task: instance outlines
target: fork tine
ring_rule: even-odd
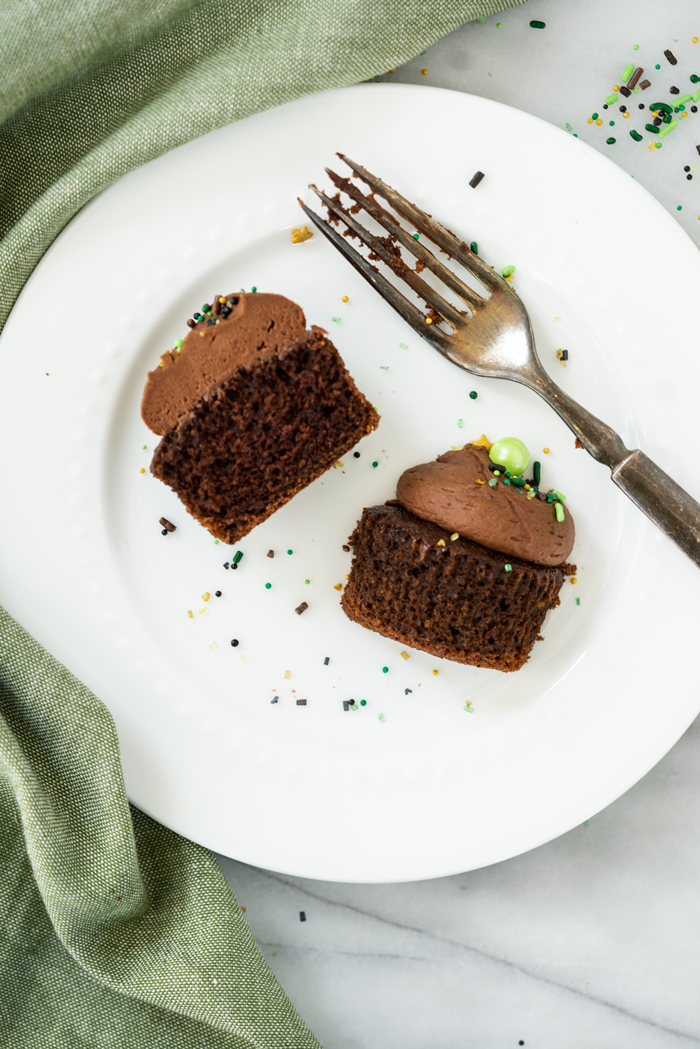
[[[454,327],[464,321],[464,317],[456,310],[436,291],[406,265],[397,249],[392,250],[393,244],[384,243],[387,238],[375,237],[339,204],[330,198],[313,184],[309,186],[314,191],[329,211],[341,219],[356,236],[401,279],[406,283],[433,309],[445,320]]]
[[[379,204],[376,200],[366,196],[348,179],[342,178],[326,166],[326,171],[337,188],[348,195],[379,223],[401,242],[407,250],[415,256],[436,276],[468,305],[473,309],[483,306],[488,300],[463,283],[455,273],[446,266],[424,245],[412,237],[400,224],[395,217]]]
[[[415,205],[410,202],[386,183],[343,154],[336,154],[375,192],[383,197],[402,215],[452,257],[460,262],[489,289],[495,286],[497,278],[494,270],[469,249],[468,245]]]
[[[435,325],[431,325],[428,332],[425,315],[408,301],[378,270],[353,248],[343,236],[308,207],[298,197],[298,202],[307,216],[314,224],[333,244],[353,266],[403,318],[415,331],[429,342],[444,355],[450,356],[449,337]]]

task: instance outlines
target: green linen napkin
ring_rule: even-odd
[[[265,962],[212,854],[165,829],[127,804],[115,727],[105,707],[0,608],[0,915],[0,1045],[15,1049],[146,1049],[319,1047]],[[36,263],[61,229],[91,197],[131,169],[184,142],[237,119],[306,94],[361,81],[404,62],[467,20],[518,5],[514,0],[248,0],[7,0],[0,5],[0,327]]]

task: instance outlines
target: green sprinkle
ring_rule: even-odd
[[[593,120],[597,120],[599,116],[600,115],[596,112],[592,114],[592,118]]]
[[[502,23],[498,22],[496,25],[497,28],[501,28],[502,27]]]
[[[657,135],[659,134],[659,128],[652,124],[645,125],[645,129],[650,133]]]
[[[333,322],[338,323],[340,323],[342,318],[335,316],[331,318]]]
[[[497,482],[496,478],[489,479],[488,486],[493,487],[497,486]]]
[[[531,28],[542,29],[546,28],[546,22],[537,20],[532,20],[529,24]]]
[[[698,90],[692,97],[692,101],[696,102],[700,101],[700,90]]]
[[[539,486],[541,478],[541,463],[538,461],[534,461],[533,466],[533,479],[535,483],[535,486]]]
[[[565,126],[567,131],[570,132],[574,131],[573,130],[573,127],[567,122]]]
[[[373,461],[372,463],[372,467],[375,468],[379,466],[378,461]]]
[[[470,248],[471,250],[474,254],[478,254],[478,245],[476,241],[472,242],[471,241]]]
[[[219,544],[219,540],[217,539],[213,539],[214,545],[218,545]]]
[[[640,45],[637,44],[633,45],[633,50],[637,51],[638,49],[639,51],[639,46]]]
[[[629,79],[631,75],[634,70],[634,64],[628,64],[624,69],[621,78],[622,81],[626,83]]]
[[[305,579],[304,581],[305,585],[309,585],[310,584],[310,580],[309,579]]]
[[[211,308],[209,304],[205,303],[202,307],[202,312],[205,313],[209,312]]]
[[[257,287],[253,286],[251,289],[252,293],[256,293],[257,291]]]
[[[678,207],[677,205],[677,209],[678,211],[682,210],[682,206],[680,204]]]
[[[266,583],[265,586],[265,588],[269,590],[271,588],[271,584],[270,583]]]
[[[659,70],[661,65],[657,64],[655,65],[655,69]]]
[[[510,485],[511,482],[509,478],[505,477],[507,478],[504,478],[503,483],[506,485]]]
[[[360,706],[365,706],[367,705],[367,701],[363,699],[363,700],[360,701]]]
[[[663,144],[664,143],[658,142],[655,143],[655,148],[658,149],[662,148]]]
[[[692,94],[688,94],[682,96],[676,100],[676,107],[680,107],[684,104],[692,99]]]
[[[477,391],[470,391],[469,395],[470,399],[474,400],[477,399],[478,395]]]
[[[358,705],[353,701],[351,702],[350,709],[354,711],[355,711],[359,709]]]
[[[689,79],[691,83],[698,83],[700,79],[696,74],[692,74]]]
[[[402,349],[406,350],[409,348],[408,345],[409,344],[401,343],[400,342],[399,347]]]
[[[566,496],[562,494],[562,493],[558,491],[553,489],[552,494],[562,503],[566,501]]]
[[[184,340],[184,339],[179,339],[175,341],[175,347],[178,353],[179,351],[180,353]]]
[[[524,478],[520,477],[512,477],[511,482],[515,487],[523,488],[526,482],[525,482]]]
[[[237,564],[240,562],[243,557],[243,553],[241,551],[237,551],[234,556],[232,560],[232,563]]]
[[[678,126],[678,121],[674,119],[668,124],[662,127],[659,131],[659,139],[664,137]]]
[[[630,136],[637,142],[642,141],[643,136],[636,131],[635,130],[631,130],[630,132]]]
[[[609,126],[613,126],[615,125],[615,121],[611,120],[610,122],[609,120]]]
[[[385,723],[385,715],[382,713],[378,715],[378,719],[380,723]]]
[[[293,550],[292,549],[288,549],[287,552],[288,555],[292,555],[293,554]]]
[[[467,712],[471,713],[475,712],[470,702],[466,701],[463,709]]]
[[[617,140],[613,137],[608,137],[610,138],[606,139],[606,144],[615,144]]]
[[[385,666],[385,667],[382,668],[382,672],[384,673],[388,673],[389,668]]]
[[[457,422],[458,428],[463,428],[463,419],[459,418]]]
[[[580,606],[580,598],[576,596],[575,601],[576,605],[579,606]]]
[[[146,450],[146,446],[147,447],[144,443],[141,447],[141,450]]]
[[[613,93],[606,97],[606,102],[609,106],[610,105],[614,103],[618,100],[618,94],[614,93]]]
[[[417,233],[412,234],[413,238],[414,239],[418,240],[419,238],[419,234]]]
[[[515,270],[515,265],[508,265],[502,268],[502,274],[504,278],[505,278],[513,274]]]
[[[564,522],[564,510],[562,504],[557,501],[554,505],[555,509],[555,515],[558,522]]]
[[[389,370],[389,366],[380,366],[380,370]]]
[[[509,562],[504,565],[504,569],[507,573],[508,572],[512,571],[512,566]]]

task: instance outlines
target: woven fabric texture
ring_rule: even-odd
[[[213,856],[128,806],[114,722],[101,702],[0,609],[0,995],[0,1045],[9,1049],[206,1049],[311,1049],[320,1045],[288,1000],[262,956]],[[465,21],[518,5],[514,0],[240,0],[4,0],[0,16],[0,327],[36,263],[63,227],[90,198],[125,173],[176,146],[230,122],[306,94],[355,83],[401,64]],[[13,512],[11,495],[3,511]]]

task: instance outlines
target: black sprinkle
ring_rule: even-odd
[[[627,107],[623,105],[619,107],[619,111],[623,113],[627,111]]]
[[[227,304],[230,308],[231,307],[235,306],[239,301],[239,297],[237,296],[232,296],[227,300]]]
[[[210,327],[215,325],[217,321],[213,318],[209,318],[206,323],[206,327]]]
[[[641,102],[638,106],[639,109],[642,110],[645,108],[645,105],[642,103]]]
[[[230,569],[228,568],[230,567],[228,562],[227,562],[222,566],[226,569]]]
[[[279,698],[280,697],[276,696],[271,700],[271,704],[277,704],[279,700]]]
[[[329,665],[330,661],[329,657],[325,657],[324,660],[324,665]]]
[[[412,690],[408,688],[406,688],[405,691],[405,695],[412,693]]]
[[[625,97],[630,97],[632,92],[631,92],[629,88],[623,85],[621,86],[620,87],[620,94],[621,94]]]
[[[603,107],[604,110],[607,110],[609,108],[607,104],[604,104]]]
[[[221,316],[224,320],[225,319],[230,315],[231,311],[231,310],[228,306],[224,306],[221,310]]]
[[[222,596],[222,592],[220,591],[216,591],[215,594],[216,597],[220,597]]]
[[[696,150],[700,155],[700,145],[696,145]]]
[[[296,701],[296,705],[300,706],[304,706],[308,704],[306,699],[297,699]]]
[[[659,127],[662,123],[662,119],[660,118],[655,118],[653,122],[654,126]]]
[[[693,177],[692,174],[689,174],[686,176],[687,180],[692,180]]]
[[[691,107],[691,112],[693,113],[697,113],[698,109],[698,107],[694,105],[694,106]]]
[[[494,470],[498,470],[506,474],[506,467],[500,464],[490,462],[488,466],[489,470],[493,472]]]
[[[680,94],[680,90],[679,88],[675,86],[671,86],[669,90],[672,95]]]
[[[355,458],[359,458],[361,454],[357,451],[356,450],[353,454]]]
[[[236,563],[232,563],[230,567],[231,567],[232,570],[237,570],[238,568],[238,564]]]
[[[561,360],[564,361],[568,360],[568,350],[564,349],[565,350],[562,350]]]
[[[236,647],[240,644],[239,643],[238,639],[232,639],[231,641],[231,645],[232,647]]]
[[[349,701],[343,701],[343,709],[345,712],[349,711],[350,707],[350,705]]]
[[[670,64],[675,65],[677,64],[677,60],[673,53],[669,50],[664,50],[664,54]]]
[[[306,920],[306,915],[304,911],[300,911],[299,914],[299,918],[301,922],[305,922]]]
[[[473,176],[469,183],[470,187],[476,188],[485,176],[483,172],[477,171]]]
[[[166,535],[168,534],[168,529],[164,528],[163,527],[161,534],[165,536]]]
[[[690,171],[690,167],[687,165],[685,165],[683,170],[686,172],[688,172]]]

